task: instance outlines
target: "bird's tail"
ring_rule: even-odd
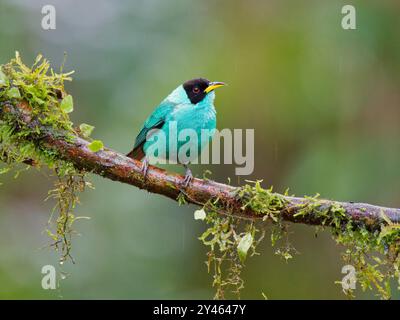
[[[138,160],[142,160],[145,156],[145,154],[142,147],[140,146],[135,148],[125,156],[127,156],[127,157]]]

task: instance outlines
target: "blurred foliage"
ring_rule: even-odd
[[[8,62],[16,50],[23,52],[25,60],[32,61],[40,51],[56,66],[61,65],[64,51],[69,55],[64,69],[78,71],[68,89],[74,96],[75,111],[72,119],[75,123],[88,122],[96,126],[96,134],[106,145],[125,153],[132,147],[135,135],[152,108],[180,83],[196,76],[227,82],[230,87],[217,93],[218,128],[255,128],[256,140],[255,172],[249,179],[262,179],[280,192],[288,187],[297,195],[321,193],[322,197],[344,200],[360,201],[399,207],[400,113],[400,80],[399,3],[395,0],[372,1],[352,1],[357,10],[357,30],[347,31],[341,29],[341,8],[346,2],[337,0],[325,2],[315,0],[303,1],[185,1],[181,0],[117,1],[46,1],[57,6],[57,30],[45,31],[40,27],[42,0],[7,0],[0,3],[0,63]],[[52,183],[47,176],[36,172],[25,172],[20,180],[9,179],[0,189],[0,277],[2,298],[178,298],[211,298],[213,293],[204,263],[205,250],[197,239],[205,227],[193,219],[192,210],[133,188],[93,177],[96,190],[84,194],[78,214],[92,217],[90,223],[80,222],[82,238],[74,241],[76,266],[62,266],[73,275],[61,282],[61,290],[43,291],[40,286],[42,265],[57,263],[55,254],[47,250],[36,250],[48,241],[42,233],[53,203],[42,203]],[[243,276],[247,282],[241,298],[263,298],[262,291],[269,298],[344,298],[340,287],[333,282],[341,277],[340,250],[326,233],[319,233],[316,239],[311,227],[292,225],[290,229],[292,243],[300,253],[292,263],[283,263],[268,245],[259,246],[260,256],[248,260]],[[225,182],[230,176],[233,184],[242,183],[243,178],[234,178],[233,166],[210,166],[214,179]],[[358,297],[369,298],[373,295],[356,293]],[[198,174],[205,169],[198,166]]]

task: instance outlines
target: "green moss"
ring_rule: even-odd
[[[328,227],[333,237],[338,244],[344,246],[345,250],[342,256],[344,262],[355,267],[357,280],[363,291],[369,289],[375,291],[380,298],[385,299],[389,299],[392,294],[392,290],[391,285],[392,279],[398,282],[400,278],[399,268],[400,264],[400,225],[392,223],[381,211],[384,222],[379,227],[373,228],[368,228],[367,224],[359,221],[354,221],[346,214],[346,210],[338,202],[328,202],[320,199],[316,196],[308,199],[302,206],[295,216],[311,216],[322,221],[323,225]],[[354,293],[351,289],[345,292],[349,297],[353,297]]]
[[[24,65],[17,51],[16,57],[6,64],[0,66],[0,107],[4,109],[0,125],[0,160],[6,165],[2,168],[1,173],[13,171],[19,172],[24,168],[34,167],[38,169],[44,166],[50,168],[56,177],[55,182],[55,189],[49,192],[49,197],[55,199],[56,203],[55,209],[49,220],[49,224],[46,231],[52,240],[51,246],[60,252],[60,263],[71,257],[71,238],[74,233],[73,224],[78,218],[73,213],[76,205],[79,201],[78,195],[88,184],[85,180],[85,173],[77,169],[70,163],[60,160],[56,152],[44,147],[38,139],[31,139],[46,135],[46,130],[53,130],[62,132],[65,139],[78,133],[74,128],[68,114],[73,108],[72,97],[67,94],[64,87],[64,82],[71,80],[70,76],[73,72],[63,73],[61,68],[60,73],[55,73],[50,67],[49,62],[39,55],[31,67]]]
[[[237,295],[244,286],[244,282],[240,275],[244,265],[244,260],[241,256],[240,247],[245,237],[258,240],[252,241],[251,248],[254,254],[257,246],[264,237],[265,232],[269,229],[271,236],[271,245],[275,247],[279,241],[281,243],[274,252],[286,261],[292,258],[297,252],[290,242],[287,229],[289,225],[282,220],[282,210],[286,208],[288,201],[285,197],[287,191],[282,195],[261,187],[261,181],[256,181],[245,185],[237,190],[236,195],[243,204],[242,209],[251,208],[255,213],[263,216],[262,220],[272,222],[268,224],[240,219],[232,211],[230,216],[223,217],[219,214],[218,203],[207,203],[203,208],[208,212],[206,222],[209,226],[199,239],[209,248],[207,264],[209,271],[213,271],[214,277],[213,284],[217,290],[215,298],[224,298],[227,288],[231,287]],[[340,203],[321,200],[318,195],[311,197],[305,197],[306,201],[298,204],[293,210],[295,219],[301,217],[307,220],[320,221],[323,227],[329,229],[337,244],[345,247],[342,257],[345,264],[351,264],[356,270],[357,281],[363,290],[374,290],[378,296],[384,299],[390,299],[392,292],[391,284],[393,279],[399,283],[400,275],[400,225],[392,223],[382,212],[385,223],[373,230],[359,222],[352,221]],[[354,297],[354,292],[350,290],[344,292],[350,297]]]
[[[209,273],[213,273],[213,285],[216,289],[215,299],[224,299],[231,294],[240,299],[240,292],[244,287],[244,281],[241,275],[246,259],[258,254],[256,249],[265,236],[267,229],[267,221],[272,221],[271,232],[271,242],[274,247],[280,239],[284,240],[284,246],[278,246],[275,252],[286,260],[290,259],[295,249],[288,243],[287,232],[287,224],[283,222],[280,213],[287,201],[282,195],[272,192],[272,188],[268,189],[262,189],[260,180],[237,189],[235,197],[242,199],[242,211],[249,207],[264,218],[257,220],[242,219],[233,212],[221,216],[220,199],[211,200],[206,203],[203,208],[207,213],[205,220],[208,226],[206,230],[199,238],[209,249],[206,262]]]
[[[246,209],[247,207],[251,208],[255,212],[264,216],[264,219],[271,219],[276,222],[278,221],[280,212],[285,206],[287,202],[283,196],[279,194],[272,192],[272,187],[269,189],[265,189],[261,187],[261,181],[257,181],[255,182],[250,182],[253,184],[247,184],[237,190],[237,196],[241,199],[243,203],[242,210]]]
[[[86,180],[86,173],[77,169],[70,163],[61,160],[57,153],[42,145],[39,138],[52,129],[58,132],[63,132],[63,139],[70,140],[75,135],[89,136],[93,129],[90,125],[82,125],[79,129],[75,129],[68,115],[73,111],[73,98],[65,92],[64,82],[71,80],[70,73],[54,73],[48,62],[39,55],[32,67],[25,66],[17,52],[15,59],[0,67],[0,105],[2,116],[0,123],[0,159],[5,165],[0,169],[0,175],[14,171],[16,177],[22,171],[32,166],[39,169],[43,166],[50,168],[56,177],[55,182],[55,189],[49,192],[49,198],[55,199],[56,205],[50,218],[47,233],[52,240],[52,246],[60,252],[60,263],[71,257],[71,240],[74,233],[74,222],[79,219],[74,213],[75,208],[79,201],[78,194],[90,185]],[[267,230],[270,231],[271,245],[277,247],[275,253],[279,255],[286,261],[292,258],[296,251],[289,241],[287,228],[288,224],[283,221],[282,212],[288,205],[287,192],[283,195],[261,187],[261,181],[255,181],[237,189],[236,196],[242,203],[242,210],[250,209],[264,218],[256,221],[239,218],[232,212],[226,212],[221,216],[220,199],[214,199],[207,202],[203,208],[207,213],[204,219],[208,226],[207,230],[200,236],[200,240],[209,248],[207,263],[209,272],[213,272],[213,284],[216,288],[216,298],[225,298],[228,290],[239,296],[244,284],[241,273],[247,258],[256,254],[256,248],[264,237]],[[343,257],[345,264],[351,264],[356,268],[358,281],[363,290],[374,289],[380,297],[387,299],[391,296],[391,280],[398,280],[400,275],[400,225],[392,222],[382,213],[383,222],[381,226],[372,230],[363,223],[352,221],[340,203],[321,200],[318,196],[308,197],[294,209],[294,217],[320,221],[323,226],[328,227],[337,243],[345,247]],[[92,143],[94,153],[102,149],[102,144],[99,140]],[[183,192],[177,199],[180,205],[188,203]],[[348,291],[347,295],[352,296],[354,292]]]
[[[257,229],[254,223],[250,223],[231,216],[222,216],[218,213],[209,211],[206,216],[205,220],[208,225],[207,229],[199,238],[205,246],[209,248],[206,261],[208,272],[213,274],[213,286],[216,288],[215,299],[225,299],[229,293],[233,293],[236,297],[240,298],[240,292],[244,286],[244,282],[241,277],[241,273],[246,259],[250,251],[250,256],[256,254],[256,247],[265,234]]]

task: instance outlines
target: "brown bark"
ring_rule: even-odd
[[[263,217],[260,213],[248,208],[242,211],[243,201],[234,195],[237,187],[202,179],[194,179],[188,188],[181,190],[184,182],[184,177],[150,165],[145,181],[141,169],[141,162],[129,158],[122,154],[107,148],[95,153],[89,150],[88,146],[90,142],[77,136],[67,140],[62,132],[55,132],[51,129],[42,127],[40,131],[46,133],[39,136],[32,135],[29,139],[35,140],[43,147],[55,150],[62,159],[73,163],[76,168],[99,175],[111,180],[124,183],[176,200],[180,193],[184,192],[187,202],[202,206],[210,199],[219,199],[218,205],[221,213],[232,214],[239,217],[250,219],[259,219]],[[382,211],[392,222],[400,222],[400,209],[388,208],[361,203],[341,202],[326,200],[318,200],[320,205],[317,209],[330,208],[334,203],[342,206],[350,218],[356,222],[361,222],[372,228],[378,227],[383,221]],[[281,195],[287,200],[284,209],[280,212],[284,220],[299,223],[314,225],[320,225],[324,223],[323,219],[315,214],[311,214],[295,216],[304,206],[310,203],[311,199],[286,196]],[[8,112],[19,112],[9,104],[0,107],[0,119]]]

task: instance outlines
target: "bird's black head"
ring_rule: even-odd
[[[203,100],[207,95],[209,93],[215,89],[222,86],[226,85],[225,83],[221,82],[210,82],[209,80],[202,78],[197,78],[188,81],[183,84],[183,87],[188,97],[192,104],[196,104]]]
[[[206,79],[202,78],[197,78],[184,82],[183,87],[185,90],[188,97],[191,102],[191,103],[196,104],[204,99],[204,97],[208,94],[205,90],[209,87],[210,81]]]

